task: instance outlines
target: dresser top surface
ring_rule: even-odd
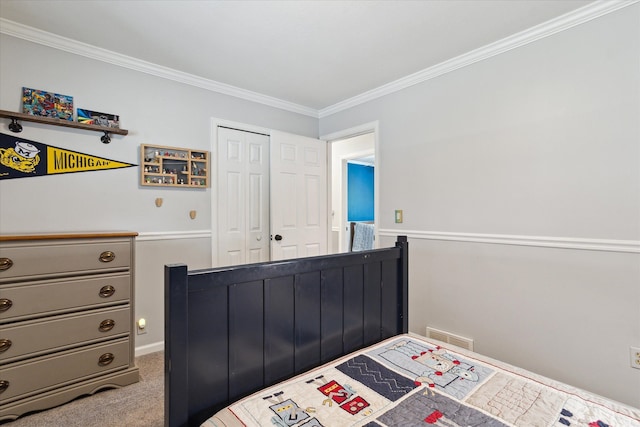
[[[127,237],[134,237],[138,235],[138,232],[124,231],[94,231],[92,232],[69,232],[33,233],[11,234],[0,234],[0,242],[5,241],[43,240],[68,239],[100,238]]]

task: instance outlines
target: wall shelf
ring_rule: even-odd
[[[44,117],[40,117],[24,113],[13,112],[5,110],[0,110],[0,118],[7,118],[13,120],[9,127],[10,130],[17,133],[22,131],[22,127],[17,122],[18,120],[57,126],[66,127],[105,133],[101,138],[102,143],[109,143],[110,139],[109,134],[127,135],[129,130],[123,129],[92,125],[66,120]]]
[[[175,147],[148,145],[142,144],[141,149],[140,169],[141,173],[140,185],[148,186],[194,188],[205,188],[210,186],[209,173],[209,151],[197,150]]]

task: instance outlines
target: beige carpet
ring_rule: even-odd
[[[2,427],[150,427],[162,427],[164,423],[163,395],[164,379],[164,352],[157,352],[136,358],[136,363],[140,371],[140,382],[118,389],[104,390],[93,395],[80,398],[61,406],[44,411],[30,414],[9,422],[1,423]]]

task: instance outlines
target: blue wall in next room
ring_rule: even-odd
[[[374,221],[374,167],[348,163],[348,221]]]

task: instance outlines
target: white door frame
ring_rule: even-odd
[[[324,135],[320,136],[320,139],[327,141],[328,145],[328,196],[328,201],[332,201],[331,186],[331,180],[334,173],[342,173],[342,171],[333,171],[331,159],[332,145],[334,141],[346,139],[369,133],[373,133],[375,154],[374,165],[374,226],[375,232],[374,243],[377,247],[378,238],[379,208],[379,156],[379,121],[373,121],[361,125]],[[327,216],[328,220],[327,233],[327,242],[331,242],[332,223],[331,222],[331,211],[332,207],[329,202]],[[346,213],[346,206],[342,211]]]
[[[209,164],[210,170],[209,177],[217,177],[218,169],[218,139],[217,130],[218,126],[228,127],[242,131],[254,132],[269,135],[271,134],[271,129],[251,125],[212,117],[210,130],[211,134],[211,145],[210,149],[211,153],[211,158]],[[210,227],[211,231],[211,263],[212,267],[218,266],[218,250],[217,246],[218,238],[218,202],[219,196],[217,190],[217,182],[214,186],[213,181],[210,187],[211,193],[211,223]]]

